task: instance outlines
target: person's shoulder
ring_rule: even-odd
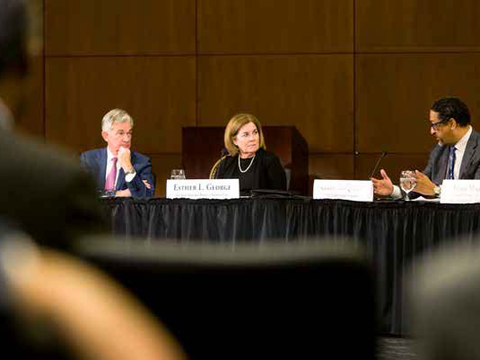
[[[105,151],[105,148],[96,148],[98,149],[93,149],[85,151],[80,154],[81,158],[92,158],[100,156],[103,151]]]
[[[87,155],[92,155],[102,153],[100,152],[105,151],[105,148],[95,148],[97,149],[93,149],[87,150],[81,153]]]
[[[15,151],[20,156],[27,156],[33,159],[49,159],[54,162],[56,161],[61,162],[70,163],[74,155],[66,149],[61,147],[43,143],[36,139],[27,135],[15,133],[9,133],[8,135],[2,132],[0,141],[1,145],[5,151]]]
[[[148,156],[133,150],[131,150],[131,153],[132,155],[137,161],[142,162],[146,162],[151,161],[150,157]]]
[[[446,150],[447,147],[439,144],[437,143],[432,149],[430,153],[430,157],[435,156],[442,153]]]
[[[218,172],[222,173],[228,169],[231,169],[232,166],[237,164],[237,156],[233,156],[229,154],[224,156],[219,160],[218,167]]]
[[[224,156],[223,157],[222,161],[228,162],[233,161],[237,161],[238,155],[232,155],[228,154]]]
[[[266,150],[261,148],[257,152],[258,155],[266,159],[267,160],[274,160],[279,159],[277,155],[272,152]]]
[[[227,167],[234,163],[237,164],[238,159],[238,155],[233,156],[229,154],[225,156],[221,159],[221,161],[220,165],[223,167]]]
[[[39,173],[43,174],[48,173],[56,174],[58,178],[68,174],[78,173],[82,173],[83,171],[78,162],[78,153],[77,155],[61,147],[42,143],[38,140],[27,135],[21,135],[17,133],[7,133],[1,132],[0,137],[0,167],[3,163],[7,162],[12,169],[12,173],[21,173],[27,171],[31,173]],[[11,159],[17,159],[13,163]]]
[[[470,136],[472,140],[473,139],[476,140],[478,142],[480,142],[480,133],[478,132],[472,127],[472,132]]]

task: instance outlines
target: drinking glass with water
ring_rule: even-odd
[[[414,171],[408,170],[401,172],[400,182],[400,186],[402,189],[406,194],[405,201],[410,201],[409,194],[416,186],[417,184],[417,179],[416,179]]]
[[[182,169],[173,169],[171,173],[171,175],[170,179],[186,179],[184,170]]]

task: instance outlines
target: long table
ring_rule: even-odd
[[[332,240],[347,239],[364,246],[375,270],[378,293],[377,299],[381,333],[396,335],[409,334],[409,323],[405,314],[404,291],[404,281],[413,259],[434,249],[440,245],[464,239],[476,240],[480,229],[480,204],[464,205],[449,205],[427,202],[375,202],[369,203],[344,201],[314,200],[307,198],[273,198],[266,197],[232,200],[190,200],[184,199],[172,200],[160,198],[145,200],[123,199],[101,199],[103,211],[112,228],[112,233],[118,237],[132,236],[142,238],[146,241],[160,241],[165,238],[180,241],[207,241],[220,242],[253,241],[257,242],[274,240],[287,241],[307,240],[320,237]]]

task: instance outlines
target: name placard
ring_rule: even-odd
[[[171,199],[176,198],[201,199],[232,199],[239,198],[239,179],[189,179],[187,180],[167,180],[166,197]]]
[[[314,180],[313,199],[337,199],[354,201],[373,202],[373,185],[371,181],[367,180]]]
[[[480,203],[480,180],[443,180],[442,187],[440,199],[440,203],[453,204]]]

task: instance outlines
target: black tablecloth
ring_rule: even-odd
[[[407,334],[409,325],[405,314],[403,294],[404,277],[413,258],[433,249],[440,244],[466,238],[475,239],[480,228],[480,204],[466,205],[446,205],[435,203],[407,202],[384,202],[362,203],[358,202],[281,198],[254,198],[233,200],[180,200],[158,199],[143,200],[121,199],[103,199],[102,206],[111,225],[113,234],[119,237],[132,236],[146,238],[148,242],[157,239],[176,239],[180,241],[200,241],[204,240],[224,242],[247,241],[261,242],[276,239],[288,241],[307,240],[313,237],[326,237],[330,239],[348,238],[353,241],[364,245],[377,275],[378,303],[381,332],[389,334]]]

